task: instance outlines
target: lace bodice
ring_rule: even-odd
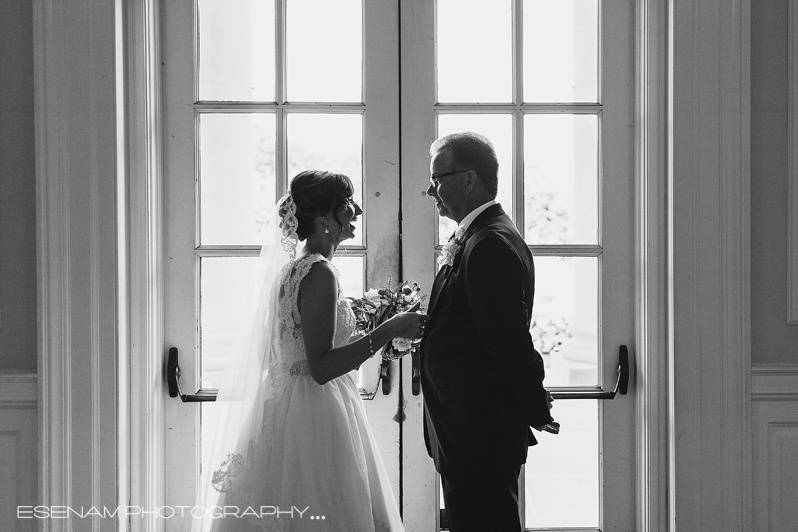
[[[294,375],[309,374],[302,330],[298,301],[301,282],[316,262],[324,261],[329,263],[338,279],[338,273],[334,266],[321,254],[309,254],[292,261],[285,266],[280,277],[280,286],[278,295],[279,343],[279,352],[270,368],[270,373],[274,375],[288,373]],[[346,343],[355,329],[355,317],[348,301],[342,296],[339,282],[336,315],[336,324],[333,345],[337,347]]]

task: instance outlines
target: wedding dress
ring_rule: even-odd
[[[205,505],[234,505],[242,514],[248,506],[253,512],[242,518],[204,519],[192,530],[215,531],[232,531],[395,532],[404,530],[389,480],[374,440],[356,384],[357,369],[319,386],[310,375],[303,339],[298,303],[300,283],[316,263],[328,260],[320,254],[310,254],[288,262],[281,271],[277,296],[277,325],[273,330],[276,337],[266,363],[265,376],[257,391],[259,408],[247,423],[254,425],[241,433],[251,435],[213,471],[212,480],[214,499],[205,499]],[[355,318],[347,300],[339,295],[333,346],[338,347],[348,342],[355,328]]]

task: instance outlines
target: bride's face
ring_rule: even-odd
[[[335,214],[334,219],[341,223],[341,230],[339,238],[339,242],[348,239],[354,238],[356,229],[355,224],[359,215],[363,212],[361,208],[350,195],[344,202]]]

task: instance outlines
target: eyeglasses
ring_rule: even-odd
[[[430,177],[430,183],[433,187],[437,188],[439,184],[439,180],[442,178],[466,172],[472,169],[469,168],[454,170],[437,174],[432,174]]]

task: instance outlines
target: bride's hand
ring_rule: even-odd
[[[411,309],[410,311],[399,313],[388,320],[391,326],[393,337],[408,338],[417,338],[423,336],[424,328],[428,320],[428,316],[417,312]]]

